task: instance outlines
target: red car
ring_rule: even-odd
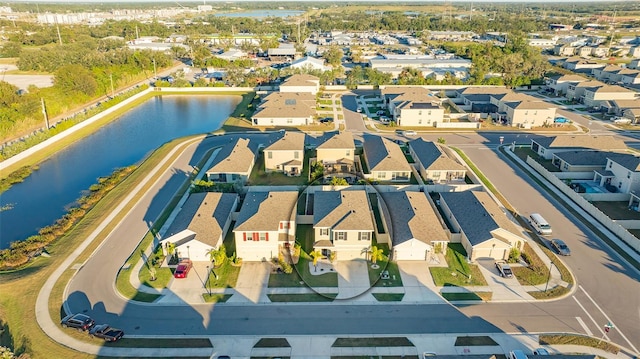
[[[186,278],[188,274],[188,273],[192,267],[192,262],[189,260],[181,260],[178,265],[174,273],[174,277],[177,278]]]

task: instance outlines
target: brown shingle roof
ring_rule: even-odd
[[[322,143],[316,148],[320,149],[355,149],[355,145],[353,135],[353,133],[346,131],[335,133],[329,137]]]
[[[249,139],[243,138],[239,138],[234,141],[230,142],[219,151],[207,173],[247,173],[255,161],[256,147]]]
[[[395,246],[414,238],[430,245],[432,241],[448,241],[448,236],[433,208],[429,202],[424,192],[384,192],[381,195],[388,209],[391,225],[392,244]]]
[[[294,74],[285,80],[280,86],[316,86],[319,78],[315,76],[306,74]]]
[[[334,230],[373,231],[374,227],[366,191],[361,190],[344,190],[340,191],[316,191],[314,194],[314,227],[330,228]]]
[[[286,131],[282,137],[269,146],[265,148],[265,151],[277,151],[304,150],[305,138],[306,137],[305,133],[301,132]]]
[[[270,192],[248,192],[246,195],[236,221],[234,231],[274,231],[278,230],[280,221],[295,221],[298,193],[295,191],[288,191],[278,192],[272,191]]]

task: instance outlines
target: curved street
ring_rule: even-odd
[[[535,135],[511,133],[426,133],[421,137],[434,141],[443,136],[447,144],[462,149],[523,217],[535,211],[552,220],[555,237],[563,238],[571,247],[573,256],[562,259],[572,271],[578,284],[567,297],[554,301],[536,301],[516,303],[488,303],[469,305],[432,304],[370,305],[348,304],[287,304],[249,305],[213,304],[165,306],[127,301],[116,293],[114,281],[120,268],[195,165],[209,149],[227,142],[228,136],[208,137],[187,147],[169,169],[152,177],[155,183],[87,261],[78,266],[72,259],[67,263],[78,270],[65,291],[65,307],[71,312],[85,312],[100,322],[106,322],[123,329],[129,335],[201,336],[206,335],[266,335],[457,333],[503,333],[572,332],[602,337],[604,324],[615,323],[615,329],[605,335],[613,342],[637,352],[640,335],[640,273],[622,259],[526,174],[516,167],[497,150],[500,136],[504,136],[504,143],[528,144]],[[360,115],[355,112],[355,98],[343,97],[347,130],[366,131]],[[50,286],[44,286],[38,300],[38,320],[43,328],[58,327],[47,313],[42,313],[42,305],[47,308]],[[55,339],[65,333],[59,329],[55,332],[45,331]],[[602,128],[597,131],[604,134],[608,129]],[[260,133],[246,136],[266,136]],[[361,125],[351,126],[359,120]]]

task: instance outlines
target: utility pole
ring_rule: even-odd
[[[62,44],[62,40],[59,28],[59,26],[60,25],[56,24],[57,32],[59,43],[61,46]]]
[[[50,128],[49,123],[48,115],[46,109],[44,99],[41,97],[42,112],[45,120],[45,125],[47,130],[48,129]]]
[[[157,79],[156,61],[154,57],[153,61],[154,69],[154,79]]]

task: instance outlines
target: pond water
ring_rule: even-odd
[[[220,127],[241,100],[241,96],[166,96],[152,98],[89,136],[79,141],[40,164],[40,168],[23,182],[15,185],[0,195],[0,207],[11,209],[0,211],[0,248],[7,248],[11,242],[24,239],[37,233],[39,229],[52,224],[66,213],[90,186],[96,183],[98,178],[110,175],[115,169],[135,164],[143,159],[153,150],[173,139],[190,135],[212,132]]]

